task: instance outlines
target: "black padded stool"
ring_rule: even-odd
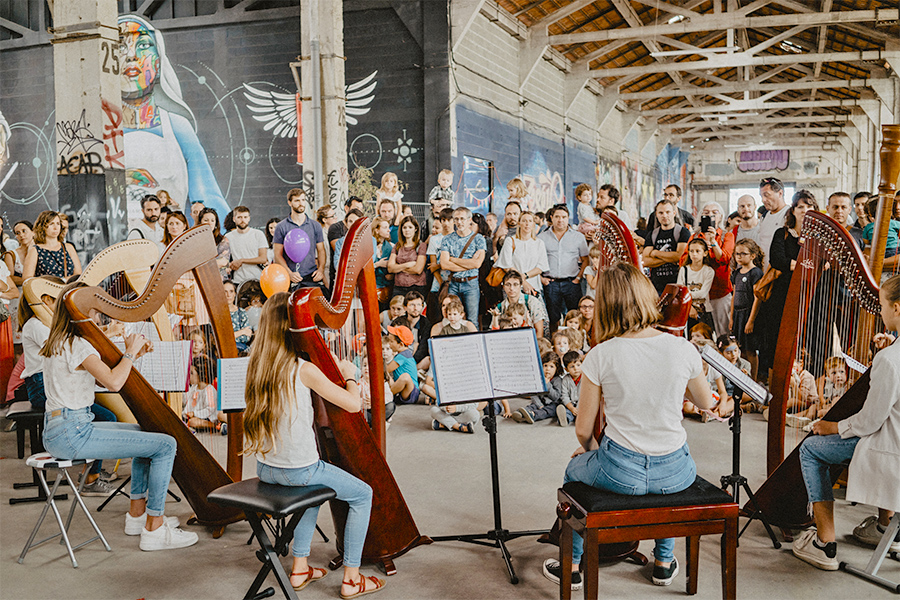
[[[272,586],[258,593],[269,572],[273,571],[285,597],[291,600],[297,600],[297,596],[280,561],[279,555],[287,555],[289,544],[293,536],[293,531],[307,509],[321,504],[336,497],[335,490],[320,485],[292,487],[263,483],[257,477],[221,487],[208,494],[207,498],[210,502],[243,510],[261,548],[256,554],[263,564],[256,578],[245,596],[244,600],[255,600],[272,596],[275,592]],[[271,541],[262,523],[265,514],[277,519],[290,518],[286,525],[275,532],[275,542]]]
[[[17,453],[20,459],[26,458],[25,447],[25,436],[27,431],[29,439],[30,451],[34,455],[44,451],[42,439],[44,411],[33,411],[20,412],[9,415],[6,418],[16,423]],[[37,495],[26,497],[15,497],[9,499],[9,504],[13,505],[22,503],[45,502],[47,498],[38,478],[43,476],[38,470],[32,468],[32,482],[13,483],[13,489],[22,489],[34,487],[38,490]],[[67,494],[58,494],[53,498],[58,501],[63,501],[68,498]]]
[[[567,600],[571,597],[572,540],[574,529],[584,537],[584,553],[581,565],[585,584],[584,595],[585,600],[595,600],[598,596],[598,544],[676,537],[687,537],[687,595],[696,594],[699,557],[699,539],[702,534],[721,533],[721,563],[723,596],[726,600],[736,598],[736,555],[739,506],[734,501],[731,495],[699,477],[694,483],[684,491],[668,495],[627,496],[604,491],[579,482],[566,483],[558,492],[557,515],[562,522],[560,542],[560,598]]]

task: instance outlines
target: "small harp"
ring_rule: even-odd
[[[368,483],[373,489],[372,515],[363,553],[363,561],[382,564],[388,574],[394,573],[393,559],[418,545],[432,542],[420,534],[384,456],[384,381],[380,323],[373,260],[374,251],[369,219],[361,219],[350,228],[341,252],[330,302],[318,288],[299,289],[292,294],[289,302],[294,343],[331,381],[342,386],[346,383],[337,366],[336,356],[366,360],[373,426],[368,426],[362,413],[349,413],[313,394],[317,440],[322,458]],[[346,504],[332,501],[331,508],[340,550],[347,513]]]
[[[113,319],[125,322],[145,321],[157,315],[178,278],[187,271],[192,271],[210,314],[212,329],[220,357],[236,357],[237,353],[230,316],[226,303],[220,274],[215,262],[217,254],[210,228],[204,225],[188,230],[171,243],[141,288],[135,279],[131,286],[140,294],[132,301],[119,300],[96,286],[71,290],[63,299],[81,335],[99,351],[102,360],[109,366],[115,366],[123,354],[101,331],[89,316],[92,309]],[[173,470],[173,477],[194,511],[198,523],[220,528],[243,517],[239,511],[210,503],[205,499],[208,493],[221,486],[241,479],[242,413],[229,413],[228,418],[227,467],[223,468],[139,372],[133,369],[120,393],[143,430],[169,434],[176,439],[178,449]]]
[[[791,397],[791,373],[795,359],[808,356],[806,367],[818,376],[825,359],[836,356],[846,360],[850,365],[848,388],[822,419],[828,421],[840,421],[858,412],[864,404],[869,386],[868,367],[873,356],[872,337],[884,329],[880,316],[879,289],[886,236],[897,178],[900,173],[900,126],[884,126],[883,131],[879,215],[884,221],[875,228],[874,246],[868,263],[844,227],[825,215],[809,212],[805,215],[801,232],[803,244],[793,272],[778,339],[772,376],[772,399],[769,409],[767,449],[767,479],[756,493],[757,504],[772,524],[785,528],[800,528],[811,522],[807,510],[808,498],[800,470],[798,448],[794,448],[785,459],[785,450],[802,442],[799,435],[786,435],[785,424]],[[832,478],[836,479],[843,467],[832,469]]]

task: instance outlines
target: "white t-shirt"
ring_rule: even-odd
[[[145,239],[155,242],[160,250],[160,256],[165,249],[165,244],[163,244],[164,230],[157,223],[155,228],[150,228],[143,220],[139,220],[134,224],[127,237],[128,240]]]
[[[313,426],[313,410],[310,391],[300,380],[300,369],[304,361],[298,358],[295,372],[294,393],[294,402],[289,411],[279,419],[276,437],[276,446],[274,450],[265,455],[259,454],[255,455],[258,461],[269,466],[281,468],[302,468],[316,463],[319,458]]]
[[[606,434],[617,444],[644,455],[659,456],[674,452],[685,444],[686,434],[681,424],[684,393],[689,380],[703,375],[701,358],[695,347],[685,339],[667,334],[662,334],[647,338],[613,338],[595,346],[586,356],[582,366],[583,374],[593,383],[602,387],[606,422]]]
[[[699,271],[694,271],[691,267],[686,265],[679,267],[677,279],[677,284],[687,286],[691,293],[692,299],[696,302],[706,302],[709,298],[709,294],[715,275],[715,271],[709,266],[704,264]]]
[[[63,343],[62,352],[44,360],[44,382],[46,397],[46,412],[63,408],[78,409],[91,406],[94,402],[95,378],[86,370],[78,368],[88,356],[93,355],[100,357],[98,352],[87,340],[76,336],[71,343]]]
[[[495,266],[506,269],[512,269],[524,273],[538,267],[544,272],[549,271],[549,261],[544,241],[537,239],[522,240],[512,236],[505,239]],[[539,292],[543,290],[539,273],[527,279],[528,283]]]
[[[24,360],[24,368],[20,376],[22,379],[43,371],[44,367],[44,358],[39,353],[48,337],[51,330],[36,317],[31,317],[22,328],[22,341]]]
[[[248,227],[246,231],[242,233],[238,228],[227,233],[225,237],[229,240],[232,260],[258,258],[260,249],[268,249],[268,243],[264,233],[260,230]],[[245,264],[233,272],[233,282],[237,285],[249,280],[259,280],[262,272],[262,265],[252,264]]]
[[[786,204],[782,209],[777,212],[771,212],[767,213],[760,222],[758,228],[758,244],[764,253],[763,270],[765,271],[769,264],[770,247],[776,230],[784,226],[787,213],[790,206]]]

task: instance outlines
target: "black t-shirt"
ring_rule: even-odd
[[[687,243],[690,238],[690,230],[677,224],[673,229],[665,230],[658,228],[650,233],[650,239],[646,241],[651,243],[653,248],[665,252],[675,252],[679,243]],[[678,263],[674,262],[650,269],[650,278],[657,291],[661,293],[667,284],[677,282]]]

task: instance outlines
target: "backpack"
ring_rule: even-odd
[[[677,245],[678,241],[677,241],[680,237],[681,231],[686,229],[681,225],[676,223],[673,232],[673,236]],[[661,230],[661,226],[657,226],[651,233],[651,245],[655,248],[655,243]]]

